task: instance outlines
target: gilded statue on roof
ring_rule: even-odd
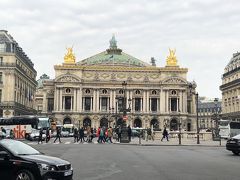
[[[177,62],[176,55],[175,56],[176,49],[172,50],[169,48],[169,56],[167,56],[167,66],[177,66]]]
[[[75,63],[75,56],[73,52],[73,48],[66,48],[67,50],[67,54],[65,54],[64,59],[64,63],[68,64],[71,63],[69,64]]]

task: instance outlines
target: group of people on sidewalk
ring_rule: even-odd
[[[86,142],[90,143],[93,142],[93,138],[96,137],[97,139],[97,143],[113,143],[113,137],[115,137],[117,142],[121,141],[122,132],[122,128],[119,124],[114,130],[112,127],[108,127],[110,128],[104,126],[102,127],[98,127],[98,130],[94,129],[89,126],[80,128],[75,128],[73,129],[73,133],[74,143],[75,143],[82,142],[80,143]],[[151,130],[150,128],[146,130],[146,141],[150,140],[150,139],[154,141],[154,134]],[[56,143],[57,139],[61,144],[61,128],[57,128],[56,131],[56,136],[53,142]],[[47,128],[45,132],[46,136],[45,140],[47,144],[50,141],[51,137],[51,132],[50,128]],[[164,128],[161,140],[162,142],[165,138],[168,142],[169,140],[168,136],[169,136],[168,132],[166,128]],[[42,127],[39,132],[39,135],[38,144],[43,142],[43,135],[44,133]],[[128,139],[130,143],[131,141],[132,134],[132,130],[130,126],[129,125],[127,128]]]

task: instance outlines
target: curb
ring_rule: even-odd
[[[124,145],[128,146],[126,145],[133,146],[172,146],[185,147],[183,146],[187,147],[191,146],[192,147],[214,147],[225,148],[225,146],[215,145],[210,145],[198,144],[200,145],[194,144],[180,144],[182,145],[176,144],[138,144],[122,143],[114,143],[112,144],[120,145]]]

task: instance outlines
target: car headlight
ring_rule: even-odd
[[[56,171],[56,167],[52,165],[44,164],[38,164],[38,166],[41,172],[42,171]]]

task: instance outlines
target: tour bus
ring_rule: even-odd
[[[222,138],[229,138],[234,136],[238,134],[240,134],[240,122],[233,121],[229,120],[220,120],[219,123],[219,134],[221,137]]]
[[[50,122],[49,118],[43,117],[31,116],[27,115],[29,116],[16,116],[9,118],[0,118],[0,127],[2,127],[6,129],[12,129],[14,132],[15,138],[20,139],[21,139],[29,137],[33,130],[38,130],[41,128],[45,129],[48,127],[50,127]]]

